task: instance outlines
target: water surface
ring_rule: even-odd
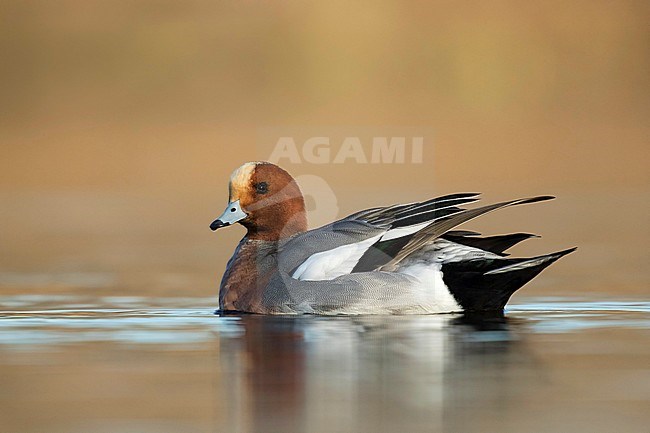
[[[522,298],[508,308],[505,318],[452,315],[393,317],[305,317],[215,316],[213,298],[173,298],[17,295],[0,297],[0,422],[5,432],[277,432],[512,431],[555,432],[559,431],[646,432],[650,416],[650,301],[630,299]]]

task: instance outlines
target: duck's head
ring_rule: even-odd
[[[276,240],[305,231],[307,227],[304,199],[296,181],[284,170],[276,165],[266,162],[247,162],[232,173],[229,184],[229,203],[222,215],[210,224],[210,228],[214,230],[237,223],[244,225],[248,229],[247,237],[251,239],[266,240]]]

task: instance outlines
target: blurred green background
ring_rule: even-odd
[[[558,201],[496,213],[465,227],[495,233],[524,230],[545,236],[515,250],[520,254],[535,254],[577,245],[580,251],[554,266],[523,292],[532,295],[571,293],[648,294],[649,184],[650,3],[646,1],[553,1],[540,3],[515,1],[231,2],[199,1],[0,1],[0,292],[11,293],[91,292],[162,296],[216,296],[223,267],[244,230],[238,227],[212,234],[207,226],[226,206],[228,174],[245,161],[268,158],[265,129],[311,128],[317,136],[320,126],[347,128],[422,127],[435,132],[427,142],[423,164],[286,166],[293,174],[314,174],[326,180],[336,195],[340,216],[365,207],[422,199],[449,192],[482,190],[489,201],[544,193],[558,195]]]

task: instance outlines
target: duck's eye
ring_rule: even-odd
[[[268,191],[268,184],[265,182],[259,182],[254,185],[255,189],[258,194],[266,194]]]

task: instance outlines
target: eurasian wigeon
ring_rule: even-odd
[[[476,193],[453,194],[417,203],[374,208],[361,211],[317,229],[308,230],[304,200],[297,182],[282,168],[267,162],[248,162],[234,171],[229,182],[229,203],[223,214],[210,225],[212,231],[236,223],[242,224],[247,230],[228,263],[221,282],[219,297],[220,310],[265,314],[396,314],[443,313],[467,311],[500,311],[514,292],[559,258],[575,250],[575,248],[531,258],[508,258],[504,251],[521,241],[535,235],[523,233],[484,237],[475,232],[452,231],[456,226],[488,212],[509,206],[548,200],[554,197],[544,196],[509,201],[467,210],[458,206],[479,200]]]

